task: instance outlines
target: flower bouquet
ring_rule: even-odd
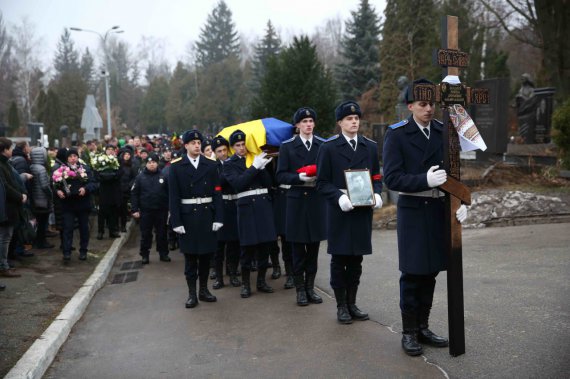
[[[73,169],[65,165],[61,165],[59,168],[54,171],[52,175],[52,179],[56,187],[64,191],[66,195],[70,195],[70,186],[67,180],[78,180],[83,182],[88,180],[88,175],[84,167],[78,166],[77,168]]]
[[[95,156],[92,160],[93,169],[99,172],[107,170],[118,170],[120,167],[119,161],[115,155],[100,154]]]

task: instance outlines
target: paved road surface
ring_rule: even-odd
[[[372,321],[355,323],[348,326],[336,324],[335,305],[328,282],[328,257],[321,247],[320,268],[317,285],[326,292],[324,304],[298,308],[294,303],[294,290],[282,290],[282,279],[271,282],[277,290],[274,294],[255,294],[249,299],[239,299],[239,289],[229,287],[216,291],[219,301],[213,304],[202,303],[194,310],[183,309],[186,294],[181,257],[175,253],[173,263],[161,263],[154,255],[150,265],[139,270],[137,281],[121,284],[109,284],[97,294],[83,318],[77,325],[45,378],[163,378],[202,377],[351,378],[408,377],[437,378],[537,377],[564,378],[570,370],[567,354],[570,334],[570,299],[568,295],[570,266],[570,224],[551,224],[464,231],[464,270],[466,354],[456,358],[449,356],[447,349],[425,348],[424,357],[410,358],[401,352],[399,331],[401,327],[398,305],[398,279],[395,231],[374,231],[375,254],[364,259],[364,269],[358,304],[370,313]],[[444,272],[438,277],[431,327],[435,332],[447,335],[446,280]],[[119,257],[111,281],[123,262],[137,260],[137,241],[132,239]]]

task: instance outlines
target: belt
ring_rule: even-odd
[[[445,193],[434,188],[435,189],[418,192],[412,193],[403,192],[399,192],[399,195],[404,195],[422,197],[435,198],[444,197]]]
[[[281,184],[280,183],[279,188],[286,189],[290,189],[291,187],[291,185],[285,184]]]
[[[343,194],[347,194],[349,192],[345,189],[340,189],[340,190]]]
[[[223,200],[236,200],[238,198],[237,194],[223,194],[222,197]]]
[[[244,197],[258,195],[264,194],[268,194],[268,189],[266,188],[261,188],[257,189],[241,192],[237,194],[237,198],[239,199]]]
[[[213,201],[212,197],[205,197],[201,198],[183,199],[181,199],[181,204],[205,204],[210,203]]]
[[[316,187],[316,181],[312,182],[304,182],[303,184],[295,185],[293,186],[296,187]]]

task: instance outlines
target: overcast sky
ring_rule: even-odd
[[[58,41],[65,27],[76,27],[93,30],[103,34],[112,26],[119,25],[124,32],[118,36],[131,45],[132,49],[136,49],[143,36],[156,38],[163,41],[169,62],[174,62],[185,57],[189,43],[197,40],[201,29],[218,0],[87,0],[1,0],[0,9],[8,29],[15,24],[21,24],[22,17],[26,17],[35,27],[35,35],[42,38],[41,50],[43,65],[51,65]],[[269,18],[284,39],[301,33],[312,34],[316,27],[323,26],[326,20],[340,16],[344,21],[350,17],[350,11],[358,8],[359,0],[225,0],[231,10],[237,30],[249,40],[263,36],[267,21]],[[73,32],[72,37],[78,49],[83,52],[86,46],[93,52],[97,50],[99,39],[95,34],[82,32]],[[369,0],[379,15],[383,16],[385,0]]]

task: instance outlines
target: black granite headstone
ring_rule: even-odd
[[[551,132],[551,123],[553,108],[553,98],[555,91],[555,89],[551,87],[545,88],[536,88],[534,94],[537,99],[537,106],[535,118],[535,128],[534,143],[548,143],[551,139],[550,130]]]
[[[490,100],[488,105],[479,105],[473,104],[471,107],[471,115],[487,147],[486,152],[477,151],[478,158],[483,153],[484,155],[493,154],[502,154],[506,151],[508,140],[508,127],[507,123],[509,88],[509,78],[498,78],[496,79],[488,79],[475,82],[474,88],[488,88]]]

